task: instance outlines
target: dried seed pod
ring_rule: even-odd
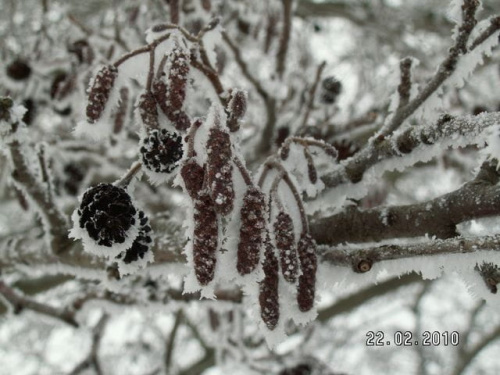
[[[264,241],[263,235],[266,223],[265,216],[265,196],[257,187],[250,187],[245,194],[241,210],[240,243],[239,241],[237,256],[237,269],[241,276],[251,273],[257,266],[259,262],[261,249]]]
[[[6,72],[7,76],[14,80],[19,81],[25,80],[30,77],[32,70],[26,61],[20,59],[16,59],[6,66]]]
[[[157,103],[154,96],[150,91],[147,91],[140,96],[138,104],[139,112],[141,119],[146,128],[153,129],[159,129],[159,121],[157,107]]]
[[[231,99],[228,104],[227,110],[229,114],[228,118],[227,125],[231,132],[238,131],[240,126],[239,121],[245,114],[247,107],[247,99],[246,92],[241,90],[234,90],[232,94]]]
[[[284,279],[288,282],[295,283],[298,271],[297,253],[294,244],[295,240],[294,235],[293,219],[288,214],[282,211],[277,216],[274,225],[274,234],[277,248],[280,252],[281,269]]]
[[[106,65],[97,74],[90,90],[86,110],[87,121],[90,123],[95,123],[101,116],[109,99],[118,71],[116,67],[112,65]]]
[[[269,330],[273,330],[278,324],[280,314],[279,305],[279,294],[278,290],[279,274],[279,265],[278,260],[275,255],[273,246],[268,233],[265,242],[264,260],[263,263],[264,278],[260,283],[259,303],[261,310],[261,317]]]
[[[309,234],[302,234],[297,247],[300,266],[302,274],[299,276],[299,280],[297,288],[297,300],[300,311],[305,312],[310,310],[314,306],[316,276],[317,266],[316,246],[315,242]]]
[[[218,126],[214,126],[210,130],[206,148],[208,156],[207,161],[207,179],[209,190],[217,212],[224,216],[228,214],[232,211],[235,196],[232,177],[233,167],[231,162],[232,156],[230,136]]]
[[[190,56],[186,51],[179,47],[175,47],[172,52],[171,66],[169,72],[167,99],[171,111],[174,112],[178,110],[181,110],[186,96],[187,81],[190,69]]]
[[[185,187],[189,195],[192,199],[196,199],[203,186],[204,174],[204,170],[202,166],[201,167],[193,157],[184,162],[180,172],[182,179],[183,177]]]
[[[215,211],[213,202],[207,190],[203,190],[199,192],[194,205],[194,225],[193,252],[193,258],[196,277],[200,285],[206,285],[212,281],[214,277],[216,264],[216,255],[218,240],[218,228],[217,215]]]
[[[170,132],[165,129],[154,129],[142,140],[142,144],[140,150],[142,161],[146,168],[157,173],[170,173],[177,168],[183,155],[183,148],[182,137],[178,134],[174,132]]]

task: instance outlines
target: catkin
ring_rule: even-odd
[[[195,274],[200,285],[206,285],[212,281],[214,277],[216,264],[216,255],[218,240],[218,228],[217,215],[214,209],[214,204],[206,190],[203,190],[198,193],[198,197],[194,205],[194,228],[193,251],[193,257]]]
[[[241,210],[240,240],[237,253],[237,270],[242,276],[251,273],[257,266],[259,262],[261,249],[263,245],[263,235],[266,223],[265,218],[265,198],[263,193],[256,187],[250,187],[245,194]]]
[[[245,115],[247,107],[247,98],[245,92],[240,90],[235,90],[232,94],[231,100],[229,101],[227,109],[229,114],[228,118],[227,125],[231,132],[236,132],[240,127],[240,119]]]
[[[157,107],[157,103],[153,94],[149,90],[140,96],[138,105],[140,117],[142,121],[146,128],[153,129],[159,129],[159,121]]]
[[[302,274],[299,277],[297,289],[297,301],[300,311],[305,312],[310,310],[314,306],[316,276],[317,266],[316,246],[315,242],[309,234],[302,234],[298,244],[298,255]]]
[[[90,123],[95,123],[101,116],[110,97],[110,93],[112,89],[118,72],[117,68],[112,65],[106,65],[97,73],[92,86],[89,92],[88,101],[86,111],[87,121]]]
[[[284,279],[288,282],[295,283],[297,276],[298,270],[297,253],[294,244],[295,240],[294,235],[293,221],[289,214],[282,211],[277,216],[274,225],[274,234],[277,247],[280,253],[281,268]]]
[[[235,194],[232,180],[233,166],[231,161],[232,156],[230,136],[218,126],[214,126],[210,130],[206,147],[208,156],[207,161],[207,178],[208,186],[216,211],[222,215],[227,215],[232,211]]]
[[[204,169],[197,162],[194,158],[190,158],[184,162],[180,172],[182,179],[183,177],[185,187],[187,192],[192,199],[196,199],[203,186],[204,174]]]
[[[268,233],[265,242],[264,262],[263,263],[264,278],[260,283],[259,301],[261,312],[261,317],[268,329],[273,330],[278,324],[280,314],[279,305],[279,293],[278,289],[279,275],[279,267],[278,260],[275,255],[273,246]]]

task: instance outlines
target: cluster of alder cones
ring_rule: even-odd
[[[231,217],[236,206],[241,208],[239,213],[240,219],[239,241],[236,251],[236,270],[242,276],[249,275],[261,266],[265,277],[260,282],[260,297],[261,317],[270,331],[276,327],[280,317],[279,285],[281,281],[296,288],[296,299],[300,311],[308,312],[314,305],[317,263],[315,242],[308,233],[307,219],[302,217],[302,230],[296,239],[294,220],[280,202],[276,192],[263,193],[261,183],[255,184],[238,156],[233,151],[231,133],[239,130],[241,121],[246,111],[247,100],[245,92],[240,90],[230,90],[226,108],[216,105],[212,106],[212,116],[208,116],[205,122],[199,119],[191,120],[184,110],[184,105],[190,69],[190,54],[177,44],[168,58],[170,63],[166,73],[159,69],[156,74],[150,74],[144,91],[137,101],[139,119],[146,131],[139,148],[143,167],[156,173],[170,174],[180,166],[180,174],[187,194],[193,202],[194,229],[192,236],[192,249],[194,272],[199,285],[203,287],[214,281],[217,262],[221,219]],[[94,79],[89,95],[86,114],[88,124],[95,124],[103,114],[112,92],[119,70],[119,62],[102,68]],[[241,205],[235,205],[235,191],[233,176],[238,171],[247,185]],[[207,128],[207,140],[202,146],[206,153],[203,157],[194,152],[195,137],[198,129],[202,125]],[[298,142],[303,145],[311,182],[317,182],[317,174],[305,140]],[[162,126],[159,116],[160,109],[176,131],[167,130]],[[281,158],[285,159],[289,152],[290,142],[284,142]],[[297,191],[290,178],[285,178],[279,174],[292,190]],[[297,205],[303,208],[300,194],[294,194]]]

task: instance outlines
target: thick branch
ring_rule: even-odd
[[[483,250],[490,251],[500,251],[500,235],[488,236],[472,238],[464,238],[462,237],[454,239],[427,241],[423,243],[404,245],[386,245],[358,250],[354,250],[348,252],[343,249],[331,249],[326,251],[322,256],[322,261],[330,263],[337,266],[351,267],[354,272],[361,273],[369,271],[374,263],[389,260],[408,259],[417,257],[437,255],[458,254],[472,253]]]
[[[500,123],[500,112],[482,113],[477,116],[464,116],[456,118],[449,116],[443,116],[436,124],[415,126],[408,128],[398,135],[375,142],[344,162],[332,172],[322,177],[322,179],[326,186],[331,188],[349,182],[357,183],[362,180],[364,173],[369,169],[384,160],[396,157],[401,158],[417,149],[421,152],[431,151],[431,146],[439,142],[446,142],[446,147],[456,144],[476,144],[478,137],[482,135],[485,129]]]
[[[417,237],[427,235],[434,236],[443,239],[457,236],[456,225],[467,220],[500,214],[500,188],[496,185],[500,178],[494,165],[487,163],[475,179],[465,184],[459,189],[429,201],[410,205],[385,207],[363,210],[351,206],[341,213],[329,217],[317,219],[311,223],[311,232],[316,241],[320,244],[334,245],[344,242],[360,242],[377,241],[394,238]]]

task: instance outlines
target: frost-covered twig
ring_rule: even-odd
[[[179,309],[176,314],[175,317],[174,325],[169,335],[168,339],[166,343],[165,356],[164,362],[165,368],[166,373],[169,373],[169,370],[172,366],[172,356],[174,349],[175,341],[177,337],[177,332],[184,319],[183,309]]]
[[[466,238],[462,237],[443,240],[426,241],[422,243],[402,245],[388,245],[369,247],[363,249],[346,251],[345,249],[337,248],[327,249],[320,257],[321,260],[337,266],[351,267],[354,272],[360,273],[369,272],[374,263],[391,260],[406,259],[425,256],[472,253],[485,250],[498,252],[500,249],[500,235],[475,237]]]
[[[20,313],[24,308],[62,321],[74,327],[78,327],[79,325],[75,319],[73,313],[68,311],[56,308],[36,301],[23,296],[10,287],[1,280],[0,281],[0,294],[6,301],[12,305],[15,313]]]
[[[330,319],[338,315],[345,313],[349,313],[366,303],[368,300],[383,296],[400,288],[405,286],[414,284],[418,282],[422,282],[421,276],[416,273],[412,273],[399,277],[395,277],[385,281],[377,283],[376,285],[371,285],[358,291],[355,293],[338,300],[332,305],[318,311],[318,321],[322,322],[326,322]]]
[[[303,119],[301,127],[302,126],[303,127],[307,126],[308,121],[310,114],[313,109],[314,105],[315,96],[318,84],[321,78],[322,70],[323,72],[325,65],[326,67],[326,62],[323,61],[318,67],[316,72],[315,79],[309,91],[309,99]]]
[[[384,160],[397,157],[401,159],[398,168],[412,165],[421,159],[410,153],[418,151],[427,160],[432,155],[431,150],[442,151],[443,147],[458,145],[464,146],[472,144],[482,144],[484,140],[484,130],[500,123],[500,112],[493,112],[472,116],[465,116],[454,118],[450,116],[444,116],[433,125],[420,125],[411,127],[400,133],[390,138],[385,138],[372,144],[341,164],[340,168],[322,177],[324,184],[331,188],[350,182],[356,183],[361,181],[365,172],[376,165],[381,164]],[[394,164],[380,171],[394,169]],[[407,154],[408,165],[403,160]],[[438,149],[434,147],[440,143],[442,147]]]
[[[447,56],[440,65],[436,73],[422,90],[418,94],[414,99],[410,101],[404,106],[400,107],[390,119],[382,128],[378,135],[387,136],[403,124],[403,122],[417,110],[451,75],[455,71],[459,58],[463,55],[467,54],[467,50],[466,46],[470,35],[477,22],[475,18],[475,14],[479,4],[479,0],[464,0],[462,8],[462,21],[458,29],[458,34],[455,40],[455,44],[451,47]]]
[[[496,185],[500,178],[499,174],[496,169],[496,161],[484,163],[479,173],[475,179],[465,184],[457,190],[428,201],[410,205],[382,207],[366,210],[360,210],[356,207],[350,206],[344,211],[335,215],[311,221],[311,233],[319,244],[335,245],[344,242],[358,242],[379,241],[384,239],[422,236],[426,235],[435,236],[443,239],[458,236],[456,225],[462,222],[477,218],[500,215],[500,188]]]

